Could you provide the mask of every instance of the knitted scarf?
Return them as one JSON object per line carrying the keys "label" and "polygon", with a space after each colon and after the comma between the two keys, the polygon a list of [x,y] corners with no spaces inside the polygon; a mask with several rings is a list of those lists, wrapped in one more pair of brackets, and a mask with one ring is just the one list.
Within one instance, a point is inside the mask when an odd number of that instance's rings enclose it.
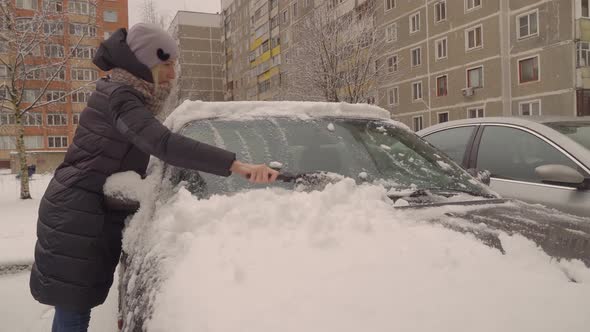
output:
{"label": "knitted scarf", "polygon": [[111,81],[129,85],[143,94],[146,100],[146,108],[155,115],[158,115],[162,110],[163,106],[171,91],[171,83],[162,83],[158,84],[158,88],[156,90],[155,84],[147,82],[120,68],[114,68],[110,73]]}

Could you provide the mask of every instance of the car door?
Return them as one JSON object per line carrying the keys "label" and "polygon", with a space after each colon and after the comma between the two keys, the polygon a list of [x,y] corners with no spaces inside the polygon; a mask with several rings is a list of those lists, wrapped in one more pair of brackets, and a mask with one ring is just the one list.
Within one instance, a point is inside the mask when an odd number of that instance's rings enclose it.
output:
{"label": "car door", "polygon": [[586,216],[590,215],[590,191],[586,189],[578,189],[573,186],[548,184],[544,183],[535,172],[535,167],[551,164],[565,165],[579,171],[585,178],[590,178],[586,169],[556,145],[537,134],[523,128],[505,125],[484,125],[476,141],[470,166],[473,166],[479,170],[487,170],[491,172],[491,189],[497,192],[504,197],[518,199],[532,203],[538,203],[564,211],[569,213]]}
{"label": "car door", "polygon": [[423,138],[428,142],[437,148],[442,151],[457,163],[467,169],[468,159],[469,155],[466,152],[471,150],[472,144],[476,135],[478,125],[468,125],[464,126],[454,127],[441,130],[425,135]]}

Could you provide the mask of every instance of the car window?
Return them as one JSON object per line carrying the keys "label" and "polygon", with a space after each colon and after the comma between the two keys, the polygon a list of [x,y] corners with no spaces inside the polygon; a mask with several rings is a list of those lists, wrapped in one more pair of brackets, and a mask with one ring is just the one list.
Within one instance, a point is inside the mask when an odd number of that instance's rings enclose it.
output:
{"label": "car window", "polygon": [[476,127],[472,126],[462,127],[448,129],[437,132],[424,137],[424,139],[445,153],[456,162],[461,165],[463,161],[466,150],[473,133]]}
{"label": "car window", "polygon": [[554,129],[567,136],[581,145],[590,150],[590,122],[556,122],[554,123],[546,123],[546,125]]}
{"label": "car window", "polygon": [[541,179],[535,174],[535,168],[539,166],[550,164],[558,164],[568,166],[577,170],[582,171],[574,162],[558,150],[546,142],[534,135],[525,131],[515,128],[496,126],[485,126],[479,147],[477,163],[477,168],[483,170],[489,170],[493,177],[531,182],[542,183]]}

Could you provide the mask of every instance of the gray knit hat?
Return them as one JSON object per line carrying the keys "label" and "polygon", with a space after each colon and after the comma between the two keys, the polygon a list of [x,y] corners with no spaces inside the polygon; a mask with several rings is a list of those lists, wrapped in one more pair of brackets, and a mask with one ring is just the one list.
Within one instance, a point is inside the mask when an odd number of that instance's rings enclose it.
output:
{"label": "gray knit hat", "polygon": [[178,58],[179,50],[176,42],[167,32],[156,25],[145,23],[139,23],[130,28],[127,37],[127,44],[140,62],[150,68],[162,63],[169,59],[174,59]]}

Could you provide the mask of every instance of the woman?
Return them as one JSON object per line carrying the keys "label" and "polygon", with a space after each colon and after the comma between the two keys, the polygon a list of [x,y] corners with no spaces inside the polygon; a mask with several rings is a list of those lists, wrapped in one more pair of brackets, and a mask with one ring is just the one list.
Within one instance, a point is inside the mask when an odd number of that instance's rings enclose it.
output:
{"label": "woman", "polygon": [[275,180],[278,173],[264,165],[251,165],[237,161],[234,153],[198,142],[169,131],[155,117],[170,92],[171,81],[175,78],[174,64],[179,52],[175,41],[163,30],[154,25],[137,24],[128,31],[120,29],[101,45],[93,61],[100,69],[111,72],[108,78],[100,80],[81,115],[79,125],[63,163],[59,166],[40,203],[35,258],[30,281],[31,292],[36,301],[56,307],[52,331],[87,331],[91,308],[103,303],[112,284],[114,271],[120,256],[122,231],[128,213],[111,209],[106,205],[102,189],[107,177],[117,172],[134,171],[140,174],[145,174],[150,154],[172,165],[225,176],[236,173],[256,183],[267,183]]}

